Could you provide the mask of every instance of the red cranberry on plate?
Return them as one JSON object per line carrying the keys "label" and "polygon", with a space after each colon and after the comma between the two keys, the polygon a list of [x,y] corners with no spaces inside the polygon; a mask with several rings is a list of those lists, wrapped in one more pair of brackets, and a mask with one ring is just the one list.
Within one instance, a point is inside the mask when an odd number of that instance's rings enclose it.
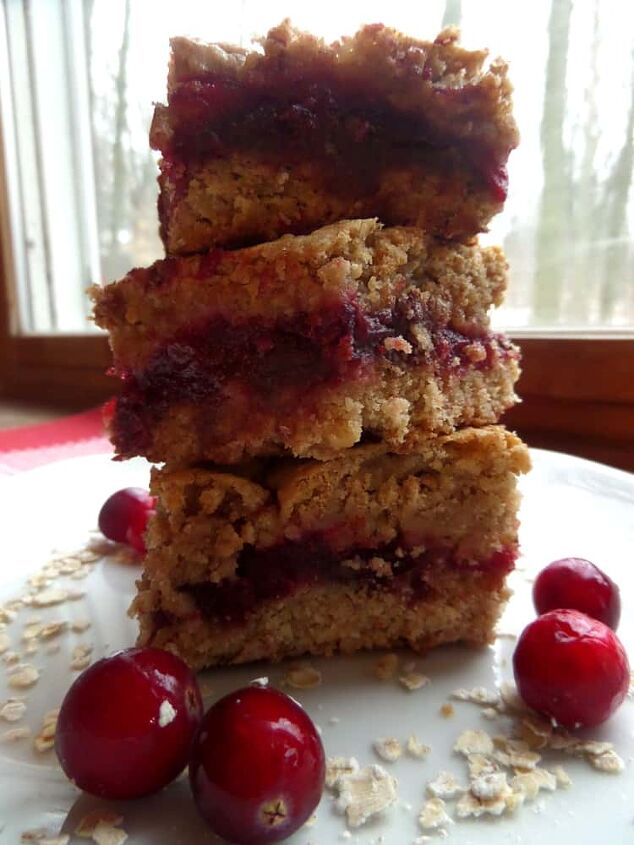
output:
{"label": "red cranberry on plate", "polygon": [[144,536],[148,521],[155,505],[155,499],[145,490],[141,488],[130,487],[118,491],[109,497],[100,510],[98,521],[100,531],[110,540],[121,543],[126,543],[131,546],[141,555],[145,554]]}
{"label": "red cranberry on plate", "polygon": [[620,706],[628,691],[630,673],[627,655],[620,641],[611,629],[603,623],[574,609],[557,609],[541,615],[525,628],[518,641],[513,657],[514,674],[519,693],[527,705],[568,728],[593,727],[605,721]]}
{"label": "red cranberry on plate", "polygon": [[548,565],[538,575],[533,588],[533,599],[536,610],[540,614],[559,608],[569,608],[578,610],[608,625],[612,630],[616,630],[620,619],[621,607],[619,588],[614,581],[591,562],[581,558],[563,558]]}
{"label": "red cranberry on plate", "polygon": [[55,749],[64,773],[79,787],[90,794],[110,799],[137,798],[157,791],[173,780],[187,765],[193,738],[203,713],[202,700],[195,676],[182,660],[171,653],[153,648],[127,649],[95,663],[77,678],[65,696],[57,723]]}
{"label": "red cranberry on plate", "polygon": [[297,702],[278,690],[256,685],[252,685],[229,694],[214,704],[204,716],[194,742],[189,770],[191,787],[199,810],[215,833],[233,843],[269,843],[285,838],[304,824],[319,803],[324,784],[325,768],[324,750],[318,733],[311,719]]}

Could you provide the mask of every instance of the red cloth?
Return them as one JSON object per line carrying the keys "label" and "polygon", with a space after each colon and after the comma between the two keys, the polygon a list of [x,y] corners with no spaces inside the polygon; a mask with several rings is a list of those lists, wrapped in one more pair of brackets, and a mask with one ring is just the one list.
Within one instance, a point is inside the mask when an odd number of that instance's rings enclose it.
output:
{"label": "red cloth", "polygon": [[97,408],[50,422],[0,431],[0,475],[12,473],[71,457],[111,452],[113,448],[105,436],[101,408]]}

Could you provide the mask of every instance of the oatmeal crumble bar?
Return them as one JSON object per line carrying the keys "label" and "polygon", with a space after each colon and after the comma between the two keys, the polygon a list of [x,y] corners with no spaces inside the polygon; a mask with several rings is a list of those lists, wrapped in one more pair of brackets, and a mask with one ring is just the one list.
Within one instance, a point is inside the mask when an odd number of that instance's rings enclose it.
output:
{"label": "oatmeal crumble bar", "polygon": [[402,449],[430,431],[449,431],[458,426],[494,423],[515,400],[513,386],[518,374],[517,350],[504,336],[491,332],[487,310],[501,301],[506,283],[506,262],[500,249],[442,243],[412,228],[384,228],[374,219],[334,223],[306,236],[285,236],[277,241],[245,249],[161,260],[147,269],[134,269],[121,281],[93,291],[96,324],[109,330],[115,369],[123,381],[122,391],[111,411],[110,432],[119,456],[141,455],[174,467],[209,461],[230,465],[253,456],[283,454],[328,459],[369,435]]}
{"label": "oatmeal crumble bar", "polygon": [[384,444],[360,445],[345,452],[335,461],[265,460],[229,472],[214,468],[153,471],[152,488],[158,507],[149,528],[144,572],[131,611],[141,621],[140,643],[172,649],[194,667],[311,654],[315,655],[408,645],[419,652],[439,643],[463,640],[474,643],[487,643],[507,594],[504,577],[513,566],[517,550],[517,474],[528,470],[527,450],[518,438],[502,427],[492,426],[428,438],[409,454],[392,454]]}
{"label": "oatmeal crumble bar", "polygon": [[192,253],[214,246],[239,246],[273,239],[284,233],[305,233],[324,224],[351,217],[377,216],[388,225],[415,225],[446,238],[463,239],[485,229],[492,216],[502,208],[506,195],[506,161],[518,141],[506,64],[497,58],[487,64],[487,51],[467,51],[458,45],[458,30],[448,27],[432,42],[416,40],[380,24],[365,26],[353,36],[329,44],[284,22],[262,38],[260,49],[248,50],[224,44],[207,44],[183,38],[172,38],[167,105],[156,105],[150,136],[151,147],[161,152],[159,213],[162,236],[168,253]]}

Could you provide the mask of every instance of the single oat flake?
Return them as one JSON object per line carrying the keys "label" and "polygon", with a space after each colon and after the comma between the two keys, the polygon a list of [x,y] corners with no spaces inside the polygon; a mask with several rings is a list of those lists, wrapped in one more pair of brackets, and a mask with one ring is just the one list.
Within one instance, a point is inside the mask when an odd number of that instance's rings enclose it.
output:
{"label": "single oat flake", "polygon": [[452,750],[465,756],[473,754],[491,754],[494,748],[493,741],[489,735],[484,731],[476,729],[477,730],[466,730],[460,734]]}
{"label": "single oat flake", "polygon": [[127,840],[128,836],[127,832],[121,828],[107,824],[101,821],[95,827],[92,833],[92,840],[98,845],[122,845]]}
{"label": "single oat flake", "polygon": [[452,818],[447,814],[445,802],[440,798],[431,798],[425,801],[418,817],[419,826],[424,830],[438,830],[444,828],[445,826],[453,823]]}
{"label": "single oat flake", "polygon": [[441,771],[433,780],[428,783],[426,789],[428,794],[432,797],[442,799],[450,799],[464,792],[465,788],[460,784],[452,773],[445,771]]}
{"label": "single oat flake", "polygon": [[414,671],[407,671],[399,676],[399,683],[405,688],[410,691],[414,691],[422,688],[428,684],[430,680],[429,677],[421,673]]}
{"label": "single oat flake", "polygon": [[398,656],[392,652],[381,656],[375,661],[374,668],[375,676],[380,680],[386,681],[392,679],[396,672],[398,665]]}
{"label": "single oat flake", "polygon": [[16,689],[23,689],[31,687],[38,681],[40,675],[38,669],[29,664],[21,664],[10,674],[8,682],[9,686]]}
{"label": "single oat flake", "polygon": [[379,765],[369,765],[352,774],[340,777],[336,784],[338,795],[335,804],[340,811],[345,812],[348,825],[353,828],[359,827],[367,822],[372,817],[380,814],[392,805],[397,800],[397,780]]}
{"label": "single oat flake", "polygon": [[359,764],[356,759],[352,757],[348,758],[340,757],[329,757],[326,762],[325,784],[328,789],[334,788],[339,778],[353,774],[359,771]]}
{"label": "single oat flake", "polygon": [[26,705],[24,701],[17,699],[10,699],[0,705],[0,718],[8,722],[15,722],[20,720],[24,715],[26,711]]}
{"label": "single oat flake", "polygon": [[287,671],[283,679],[283,683],[291,688],[300,689],[309,689],[314,688],[320,685],[322,681],[321,673],[316,669],[309,665],[301,665],[292,667]]}
{"label": "single oat flake", "polygon": [[81,838],[92,838],[95,828],[100,824],[107,826],[114,827],[120,825],[123,821],[123,817],[115,812],[107,810],[94,810],[83,817],[79,823],[75,830],[75,835]]}
{"label": "single oat flake", "polygon": [[425,759],[431,751],[431,747],[421,742],[415,735],[411,735],[406,742],[406,751],[408,755],[417,759]]}
{"label": "single oat flake", "polygon": [[378,738],[373,744],[374,750],[381,759],[388,762],[394,762],[400,758],[402,754],[402,747],[400,742],[396,737]]}

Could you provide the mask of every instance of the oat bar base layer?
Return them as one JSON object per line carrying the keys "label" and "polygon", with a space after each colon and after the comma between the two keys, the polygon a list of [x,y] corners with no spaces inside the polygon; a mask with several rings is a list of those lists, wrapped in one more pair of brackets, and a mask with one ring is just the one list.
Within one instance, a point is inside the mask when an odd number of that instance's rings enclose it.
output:
{"label": "oat bar base layer", "polygon": [[501,302],[506,284],[506,262],[500,248],[442,243],[415,228],[383,227],[373,219],[341,221],[305,236],[288,236],[256,247],[160,261],[148,268],[134,270],[117,283],[93,290],[96,323],[109,331],[115,369],[124,386],[111,412],[110,431],[119,456],[141,455],[174,467],[208,462],[237,463],[254,456],[285,454],[328,459],[370,435],[403,449],[431,431],[451,431],[454,427],[493,423],[516,401],[514,386],[519,371],[517,350],[504,336],[491,332],[488,311]]}
{"label": "oat bar base layer", "polygon": [[450,641],[486,642],[506,596],[505,577],[517,556],[517,475],[529,469],[527,450],[517,437],[498,425],[427,438],[414,453],[393,454],[382,444],[356,446],[334,461],[262,461],[243,468],[241,474],[214,469],[154,470],[152,484],[158,507],[149,527],[144,572],[131,611],[140,621],[140,642],[174,650],[195,667],[225,663],[406,645],[418,650]]}

